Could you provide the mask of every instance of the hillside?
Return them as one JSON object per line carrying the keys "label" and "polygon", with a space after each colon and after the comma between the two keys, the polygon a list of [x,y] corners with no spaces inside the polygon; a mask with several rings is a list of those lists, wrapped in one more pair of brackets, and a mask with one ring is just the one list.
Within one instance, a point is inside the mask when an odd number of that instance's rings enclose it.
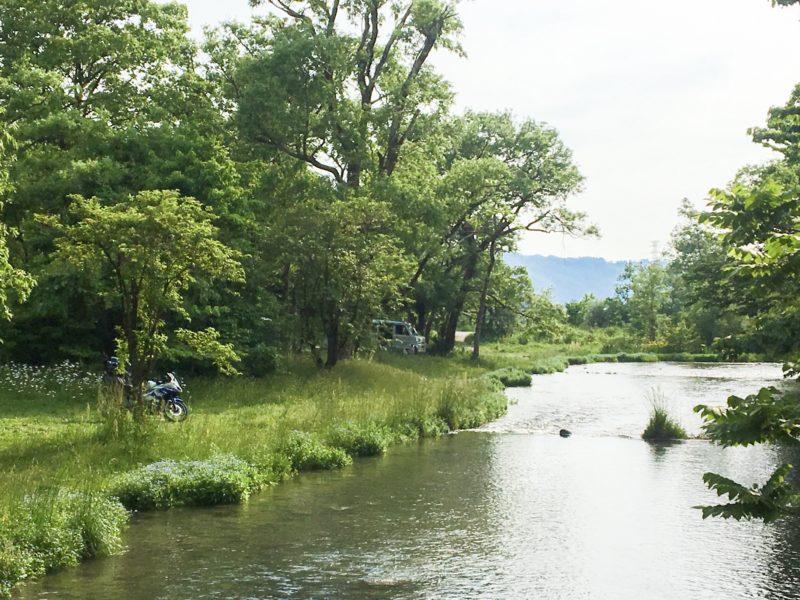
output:
{"label": "hillside", "polygon": [[526,255],[510,253],[504,256],[504,261],[511,266],[524,266],[530,275],[535,289],[540,292],[550,289],[555,301],[562,303],[580,299],[586,294],[593,294],[597,299],[613,296],[616,283],[625,266],[626,261],[610,261],[595,257],[563,258],[552,256]]}

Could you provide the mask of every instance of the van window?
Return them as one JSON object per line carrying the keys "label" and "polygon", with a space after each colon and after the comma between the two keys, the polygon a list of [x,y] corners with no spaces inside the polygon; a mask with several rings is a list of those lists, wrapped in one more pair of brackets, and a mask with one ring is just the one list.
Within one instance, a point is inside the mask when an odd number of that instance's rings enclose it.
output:
{"label": "van window", "polygon": [[395,334],[398,335],[406,335],[405,328],[403,324],[395,324]]}

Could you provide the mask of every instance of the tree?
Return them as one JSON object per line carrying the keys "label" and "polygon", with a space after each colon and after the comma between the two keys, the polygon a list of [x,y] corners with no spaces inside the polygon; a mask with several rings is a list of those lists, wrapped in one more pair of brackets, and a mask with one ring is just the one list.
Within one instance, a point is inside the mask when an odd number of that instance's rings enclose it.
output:
{"label": "tree", "polygon": [[583,296],[580,300],[565,303],[565,309],[567,313],[568,322],[573,325],[579,326],[587,324],[590,308],[598,302],[597,298],[593,294],[589,293]]}
{"label": "tree", "polygon": [[[33,278],[23,270],[14,267],[9,261],[9,255],[6,238],[9,232],[4,222],[0,220],[0,317],[10,319],[12,315],[9,306],[9,293],[15,294],[19,300],[24,301],[27,297],[34,284]],[[9,190],[8,165],[14,141],[0,122],[0,215],[4,207],[4,200]]]}
{"label": "tree", "polygon": [[366,178],[391,175],[399,162],[402,146],[443,113],[449,104],[451,94],[446,83],[427,66],[431,52],[440,47],[460,52],[456,39],[461,27],[453,2],[434,0],[405,1],[369,0],[362,2],[268,0],[279,16],[256,21],[254,31],[233,24],[213,35],[207,47],[215,62],[214,75],[225,82],[236,107],[236,120],[243,138],[253,144],[273,149],[306,163],[311,169],[351,189],[358,189]]}
{"label": "tree", "polygon": [[[372,319],[386,310],[396,308],[400,302],[399,291],[410,265],[390,232],[391,215],[386,205],[364,197],[352,198],[346,201],[329,199],[330,191],[318,190],[318,195],[276,214],[274,247],[280,251],[278,260],[289,266],[285,273],[287,300],[297,317],[300,341],[311,350],[319,366],[334,367],[340,358],[348,356],[372,334]],[[317,351],[323,345],[326,351],[325,362]]]}
{"label": "tree", "polygon": [[[95,275],[103,285],[107,299],[117,305],[121,315],[119,346],[130,362],[134,393],[141,399],[142,385],[150,373],[157,358],[163,354],[169,342],[164,320],[172,313],[188,317],[184,304],[186,292],[196,282],[213,279],[241,282],[244,276],[236,253],[218,240],[213,214],[194,199],[182,197],[175,191],[150,191],[140,193],[116,204],[105,205],[98,199],[74,198],[68,210],[73,223],[63,223],[53,216],[41,216],[39,220],[62,234],[56,241],[57,257]],[[223,371],[233,369],[226,359],[231,357],[231,348],[217,342],[215,332],[208,330],[201,333],[176,331],[187,343],[194,343],[213,353]]]}
{"label": "tree", "polygon": [[[583,224],[584,215],[570,210],[566,207],[566,199],[579,189],[582,179],[572,160],[571,152],[564,146],[553,128],[532,120],[516,124],[510,114],[468,113],[465,117],[452,123],[449,155],[443,156],[442,175],[435,190],[439,222],[426,243],[415,249],[418,265],[408,287],[414,288],[425,271],[438,262],[438,268],[446,273],[457,272],[457,286],[447,301],[445,318],[440,325],[438,351],[445,353],[451,351],[455,341],[455,332],[469,293],[478,292],[480,296],[472,356],[479,358],[480,336],[493,270],[500,253],[511,249],[517,236],[524,232],[561,232],[576,234],[591,232]],[[485,268],[479,268],[482,255],[486,257]]]}
{"label": "tree", "polygon": [[[699,213],[685,200],[679,212],[684,221],[672,232],[667,269],[672,286],[673,301],[676,318],[685,324],[689,335],[696,338],[697,349],[713,347],[731,356],[736,349],[730,347],[728,340],[749,336],[748,323],[749,310],[742,311],[747,281],[734,282],[726,273],[732,262],[716,231],[708,225],[699,222]],[[684,340],[683,347],[692,346],[692,340]]]}
{"label": "tree", "polygon": [[666,267],[658,262],[642,263],[636,264],[629,263],[621,276],[617,291],[618,295],[627,305],[632,326],[647,338],[651,343],[658,338],[660,317],[665,314],[670,298],[671,287],[668,280]]}
{"label": "tree", "polygon": [[48,360],[65,355],[96,358],[99,348],[110,349],[109,323],[116,318],[99,302],[95,282],[74,268],[50,269],[53,233],[35,224],[34,214],[66,215],[70,195],[97,196],[110,203],[147,189],[175,189],[215,208],[216,213],[227,218],[241,198],[235,166],[228,155],[223,120],[213,101],[213,86],[200,78],[196,65],[197,48],[189,38],[186,8],[178,4],[139,0],[69,2],[9,0],[0,4],[0,102],[6,109],[3,119],[13,125],[18,143],[9,179],[15,188],[5,214],[8,224],[17,230],[8,246],[12,261],[36,276],[38,283],[28,302],[17,311],[14,324],[4,326],[9,342],[2,350],[20,360]]}
{"label": "tree", "polygon": [[[800,114],[800,86],[797,86],[786,106],[770,109],[767,128],[753,130],[754,139],[780,152],[784,158],[763,168],[749,171],[726,189],[711,190],[711,210],[702,216],[702,220],[719,229],[721,241],[733,261],[729,269],[730,276],[749,281],[747,293],[760,299],[766,311],[798,315],[800,292],[800,138],[797,134],[797,125]],[[772,442],[797,446],[800,442],[800,407],[794,394],[767,388],[745,398],[730,397],[723,411],[702,404],[694,409],[705,419],[704,429],[712,439],[726,446]],[[720,495],[727,495],[730,501],[726,504],[704,507],[703,516],[721,516],[725,518],[758,518],[768,522],[800,506],[800,495],[788,476],[792,467],[786,464],[778,468],[764,485],[745,486],[713,473],[704,475],[705,483]],[[784,368],[786,376],[800,375],[796,362],[788,362]]]}

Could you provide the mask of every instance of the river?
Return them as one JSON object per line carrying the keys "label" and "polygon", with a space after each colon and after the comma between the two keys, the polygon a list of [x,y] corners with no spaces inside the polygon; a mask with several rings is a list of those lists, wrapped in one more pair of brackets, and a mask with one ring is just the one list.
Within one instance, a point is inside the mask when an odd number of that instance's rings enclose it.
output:
{"label": "river", "polygon": [[[649,398],[660,395],[689,432],[698,432],[700,423],[690,408],[698,403],[722,404],[728,394],[753,392],[763,385],[781,383],[778,364],[696,365],[657,363],[578,365],[561,374],[534,376],[533,387],[508,390],[512,401],[507,416],[480,429],[426,442],[392,448],[385,458],[362,460],[342,471],[306,474],[257,495],[245,506],[177,510],[136,515],[127,536],[128,551],[121,556],[91,561],[20,588],[14,597],[82,599],[337,598],[748,599],[794,599],[800,597],[800,521],[788,520],[767,526],[753,522],[702,520],[696,505],[716,501],[700,480],[708,469],[740,480],[762,482],[776,465],[790,458],[785,451],[769,447],[724,449],[698,439],[669,445],[650,445],[639,439],[650,409]],[[568,439],[557,436],[563,426],[574,432]]]}

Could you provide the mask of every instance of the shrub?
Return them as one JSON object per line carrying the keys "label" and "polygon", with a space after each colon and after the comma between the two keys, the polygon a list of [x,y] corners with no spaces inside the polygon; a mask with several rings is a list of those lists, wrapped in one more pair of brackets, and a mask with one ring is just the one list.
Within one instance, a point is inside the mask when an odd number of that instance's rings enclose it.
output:
{"label": "shrub", "polygon": [[623,353],[618,353],[617,358],[618,362],[623,363],[628,363],[643,362],[647,363],[652,362],[658,362],[659,358],[658,355],[651,353]]}
{"label": "shrub", "polygon": [[550,357],[538,360],[531,366],[530,371],[533,374],[550,374],[564,371],[569,365],[568,361],[563,357],[557,356],[555,357]]}
{"label": "shrub", "polygon": [[94,494],[87,494],[59,489],[55,490],[41,490],[24,498],[9,511],[15,518],[0,517],[0,597],[8,596],[12,587],[19,582],[62,567],[75,565],[83,558],[109,555],[122,550],[122,532],[127,522],[128,514],[120,503]]}
{"label": "shrub", "polygon": [[486,377],[500,382],[503,387],[527,387],[531,386],[531,375],[521,369],[513,367],[505,367],[486,374]]}
{"label": "shrub", "polygon": [[642,434],[642,438],[648,441],[667,441],[687,438],[687,434],[684,428],[675,420],[669,415],[663,395],[657,392],[651,392],[651,413],[649,421],[646,428]]}
{"label": "shrub", "polygon": [[348,455],[356,457],[377,456],[384,454],[392,441],[393,435],[388,428],[372,423],[357,425],[352,422],[342,425],[335,426],[330,430],[329,439],[332,445],[345,451]]}
{"label": "shrub", "polygon": [[350,456],[343,450],[326,444],[310,433],[298,431],[293,431],[289,435],[283,447],[283,452],[288,456],[292,469],[296,471],[327,470],[341,468],[352,463]]}
{"label": "shrub", "polygon": [[721,362],[722,360],[718,355],[714,354],[697,354],[693,355],[693,362],[707,362],[712,363]]}
{"label": "shrub", "polygon": [[[443,388],[437,415],[446,423],[450,430],[456,430],[476,427],[502,416],[507,411],[507,399],[503,393],[492,389],[491,383],[485,379],[463,382],[451,382]],[[463,385],[483,385],[483,393],[464,393]]]}
{"label": "shrub", "polygon": [[276,348],[263,344],[259,344],[248,350],[243,359],[242,365],[245,373],[250,376],[257,377],[262,377],[276,371],[279,365],[279,356]]}
{"label": "shrub", "polygon": [[449,432],[449,428],[447,422],[438,415],[426,415],[413,417],[398,426],[398,431],[410,438],[415,437],[421,438],[438,437]]}
{"label": "shrub", "polygon": [[589,356],[590,362],[595,363],[604,362],[611,363],[615,363],[619,362],[616,354],[593,354]]}
{"label": "shrub", "polygon": [[231,455],[219,455],[204,461],[183,461],[167,460],[159,461],[121,475],[112,482],[108,493],[118,498],[124,506],[132,510],[143,510],[162,509],[180,506],[193,506],[240,503],[246,501],[250,494],[269,483],[266,475],[253,465]]}

